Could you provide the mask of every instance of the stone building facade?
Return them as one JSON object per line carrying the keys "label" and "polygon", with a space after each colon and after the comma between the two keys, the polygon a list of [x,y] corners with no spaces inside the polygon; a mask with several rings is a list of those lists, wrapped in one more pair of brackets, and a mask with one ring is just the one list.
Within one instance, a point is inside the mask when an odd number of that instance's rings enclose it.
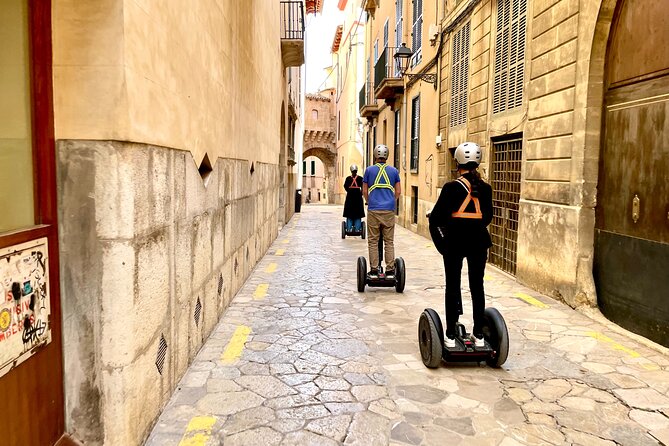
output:
{"label": "stone building facade", "polygon": [[[336,134],[335,109],[334,99],[335,89],[326,89],[317,94],[306,94],[304,107],[305,117],[304,143],[302,156],[304,160],[314,157],[319,161],[314,162],[318,169],[318,176],[311,169],[311,160],[302,166],[302,199],[304,203],[311,192],[309,202],[314,203],[321,201],[317,198],[319,190],[323,192],[326,203],[334,203],[336,148],[335,144]],[[323,188],[323,180],[327,183]],[[316,177],[320,178],[320,181],[316,181]]]}
{"label": "stone building facade", "polygon": [[[87,445],[141,445],[165,403],[232,298],[294,211],[303,126],[301,66],[304,62],[304,1],[191,2],[169,6],[137,1],[73,2],[54,0],[52,11],[53,47],[53,115],[56,158],[63,330],[64,430]],[[292,23],[282,20],[286,8],[303,21]]]}
{"label": "stone building facade", "polygon": [[[669,36],[661,19],[669,13],[666,2],[652,1],[642,6],[640,2],[608,0],[585,2],[577,0],[467,0],[435,2],[396,2],[394,12],[387,2],[368,0],[361,4],[370,16],[366,54],[373,54],[384,22],[407,23],[401,28],[411,33],[413,49],[422,36],[423,62],[414,63],[410,73],[420,73],[422,64],[435,50],[424,51],[428,38],[437,50],[438,114],[423,106],[420,112],[420,152],[417,164],[419,172],[427,158],[433,155],[433,185],[418,183],[418,200],[411,197],[412,180],[405,181],[405,198],[400,202],[399,223],[427,235],[424,213],[438,197],[440,185],[454,177],[451,151],[462,141],[475,141],[485,150],[480,172],[493,185],[495,214],[490,228],[494,242],[489,261],[536,289],[561,299],[574,307],[598,305],[606,315],[622,325],[666,345],[669,341],[669,304],[661,296],[667,291],[646,286],[665,282],[656,264],[669,265],[668,207],[666,202],[667,152],[659,148],[667,136],[666,106]],[[359,108],[378,129],[390,104],[411,101],[410,77],[386,94],[380,82],[374,84],[376,104]],[[410,159],[411,126],[398,129],[402,170]],[[629,165],[654,173],[632,178],[624,172]],[[377,136],[376,141],[367,139],[367,148],[390,139]],[[644,39],[633,37],[632,29],[644,29]],[[437,135],[442,144],[432,145],[429,135]],[[614,261],[634,255],[634,262]],[[606,138],[605,134],[617,135],[618,142]],[[646,220],[640,216],[644,207]]]}

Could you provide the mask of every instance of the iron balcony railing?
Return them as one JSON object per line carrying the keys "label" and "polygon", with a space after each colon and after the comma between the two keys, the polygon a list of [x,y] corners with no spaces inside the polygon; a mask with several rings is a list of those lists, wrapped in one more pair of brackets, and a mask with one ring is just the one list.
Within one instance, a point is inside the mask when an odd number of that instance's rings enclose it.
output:
{"label": "iron balcony railing", "polygon": [[296,1],[280,1],[281,15],[281,38],[291,40],[304,40],[304,35],[305,22],[304,19],[304,9],[302,1]]}
{"label": "iron balcony railing", "polygon": [[372,80],[367,80],[359,92],[359,109],[361,109],[365,106],[377,106],[376,98],[374,94],[374,86]]}
{"label": "iron balcony railing", "polygon": [[397,47],[386,47],[381,54],[376,62],[374,70],[375,88],[377,87],[387,78],[399,79],[400,77],[399,72],[396,67],[394,57]]}

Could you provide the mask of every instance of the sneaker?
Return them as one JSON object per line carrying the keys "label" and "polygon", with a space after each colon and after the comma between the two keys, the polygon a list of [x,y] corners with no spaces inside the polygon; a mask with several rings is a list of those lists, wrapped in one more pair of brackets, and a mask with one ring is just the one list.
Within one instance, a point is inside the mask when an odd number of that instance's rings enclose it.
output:
{"label": "sneaker", "polygon": [[445,347],[450,348],[455,348],[456,345],[454,337],[448,337],[448,336],[444,339],[445,345]]}
{"label": "sneaker", "polygon": [[378,270],[376,269],[371,269],[368,275],[371,278],[378,278],[379,276]]}
{"label": "sneaker", "polygon": [[485,347],[485,341],[483,335],[478,335],[480,336],[474,335],[473,338],[475,347],[480,348]]}
{"label": "sneaker", "polygon": [[387,278],[388,277],[394,277],[395,273],[394,269],[387,269],[385,274]]}

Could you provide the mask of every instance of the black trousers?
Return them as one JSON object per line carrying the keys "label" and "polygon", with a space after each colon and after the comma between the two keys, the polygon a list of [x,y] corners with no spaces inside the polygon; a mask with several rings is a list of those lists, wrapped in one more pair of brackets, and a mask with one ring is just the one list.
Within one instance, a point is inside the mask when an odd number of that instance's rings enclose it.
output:
{"label": "black trousers", "polygon": [[485,297],[484,288],[484,274],[487,257],[487,249],[474,248],[460,251],[449,249],[443,257],[446,277],[445,303],[446,315],[446,335],[450,337],[455,336],[455,327],[461,313],[462,315],[461,276],[463,259],[467,258],[469,285],[473,307],[473,319],[474,325],[472,331],[473,335],[481,335],[484,324]]}

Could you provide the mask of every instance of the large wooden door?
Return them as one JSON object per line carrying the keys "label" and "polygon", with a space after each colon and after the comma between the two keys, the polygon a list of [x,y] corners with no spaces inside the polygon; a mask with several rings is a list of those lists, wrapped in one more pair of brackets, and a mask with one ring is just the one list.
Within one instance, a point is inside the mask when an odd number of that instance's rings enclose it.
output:
{"label": "large wooden door", "polygon": [[57,219],[51,64],[51,2],[47,0],[0,0],[0,149],[0,405],[0,445],[45,446],[54,444],[62,436],[64,425],[61,320],[59,293]]}
{"label": "large wooden door", "polygon": [[607,83],[603,145],[601,150],[596,215],[594,275],[597,288],[599,306],[606,316],[620,325],[669,347],[669,5],[666,0],[624,0],[618,6],[611,34],[607,56]]}

